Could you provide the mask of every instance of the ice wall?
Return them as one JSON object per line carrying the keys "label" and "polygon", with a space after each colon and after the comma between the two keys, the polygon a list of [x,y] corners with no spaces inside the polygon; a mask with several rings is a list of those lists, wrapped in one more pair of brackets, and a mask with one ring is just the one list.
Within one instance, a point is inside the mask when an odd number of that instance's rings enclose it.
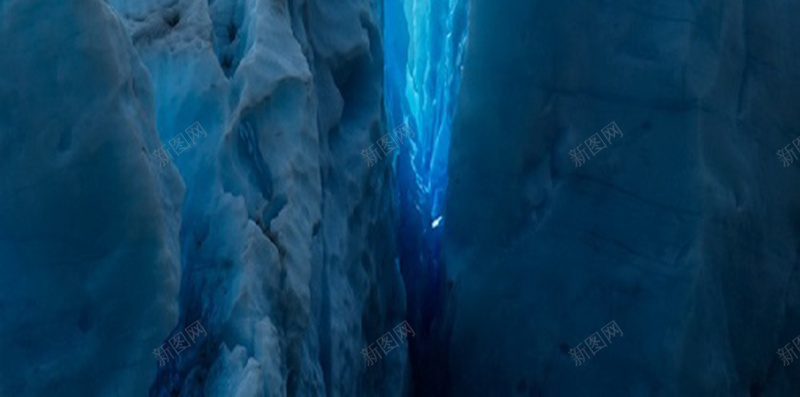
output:
{"label": "ice wall", "polygon": [[183,186],[176,169],[155,164],[148,154],[161,145],[156,134],[152,84],[118,19],[108,7],[98,1],[60,2],[32,0],[1,2],[0,7],[0,34],[4,38],[0,56],[0,294],[0,396],[145,396],[155,371],[151,352],[175,324],[178,314],[177,294],[180,281],[180,249],[178,237]]}
{"label": "ice wall", "polygon": [[[367,1],[162,1],[89,0],[63,3],[9,0],[0,4],[0,30],[7,39],[0,58],[5,73],[0,78],[0,149],[5,155],[0,187],[0,251],[2,280],[0,342],[4,355],[0,395],[147,395],[256,396],[400,396],[407,390],[407,353],[399,348],[369,368],[359,352],[404,319],[404,289],[394,258],[391,162],[367,168],[359,153],[385,133],[382,108],[382,44],[374,13],[381,8]],[[151,351],[194,321],[200,321],[208,335],[160,368]],[[208,135],[163,167],[149,154],[198,121]]]}
{"label": "ice wall", "polygon": [[369,169],[362,163],[359,152],[382,134],[382,46],[369,1],[350,1],[334,5],[324,1],[241,1],[159,3],[111,1],[124,16],[134,42],[155,81],[159,128],[163,140],[197,120],[209,131],[209,140],[177,164],[188,190],[181,233],[185,273],[181,293],[182,314],[178,329],[200,317],[208,326],[209,342],[169,368],[161,370],[151,392],[165,396],[178,389],[184,394],[227,395],[399,395],[404,388],[406,355],[400,350],[368,369],[359,352],[402,319],[402,286],[393,259],[391,198],[383,187],[391,182],[388,162]]}
{"label": "ice wall", "polygon": [[[450,348],[452,396],[556,396],[621,395],[744,396],[793,395],[800,381],[795,368],[783,367],[776,351],[800,332],[798,281],[798,164],[785,169],[774,153],[799,135],[797,63],[800,4],[788,0],[695,2],[583,1],[472,1],[470,39],[450,157],[450,193],[446,206],[445,257],[453,286],[450,302],[453,330]],[[614,319],[625,334],[578,368],[567,352]],[[579,168],[570,159],[567,152],[614,120],[625,134]]]}

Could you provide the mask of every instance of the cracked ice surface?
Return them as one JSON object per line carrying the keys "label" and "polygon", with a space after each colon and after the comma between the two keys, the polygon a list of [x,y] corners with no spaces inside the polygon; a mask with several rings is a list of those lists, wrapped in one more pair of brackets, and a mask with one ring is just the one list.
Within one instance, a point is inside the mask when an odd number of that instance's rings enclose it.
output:
{"label": "cracked ice surface", "polygon": [[[160,394],[179,387],[185,394],[199,389],[210,395],[368,395],[386,387],[400,394],[404,380],[403,372],[372,368],[365,373],[359,350],[400,317],[401,289],[392,259],[389,196],[377,195],[388,182],[384,168],[363,168],[358,151],[382,131],[380,40],[366,1],[353,1],[333,6],[326,2],[279,2],[255,1],[180,2],[166,8],[142,3],[122,5],[130,34],[155,82],[159,127],[162,140],[197,120],[209,131],[210,139],[177,163],[187,187],[181,235],[185,274],[181,296],[184,324],[202,316],[212,338],[184,362],[160,372],[153,389]],[[406,357],[400,352],[387,358],[387,365],[402,368]],[[176,13],[180,21],[168,31],[138,21],[144,20],[163,27],[163,19],[174,21]]]}
{"label": "cracked ice surface", "polygon": [[[0,77],[3,101],[0,146],[5,155],[2,190],[3,282],[15,287],[0,300],[11,321],[0,324],[3,345],[16,343],[4,365],[22,360],[23,365],[0,372],[0,387],[17,396],[57,390],[66,395],[114,395],[171,394],[220,396],[351,395],[402,395],[406,386],[406,353],[398,348],[373,367],[366,368],[359,351],[399,322],[403,315],[403,287],[394,264],[389,162],[367,169],[358,152],[385,133],[381,116],[382,48],[369,1],[353,0],[333,5],[325,1],[108,1],[108,5],[89,0],[44,7],[40,1],[6,1],[0,8],[0,28],[8,39],[0,60],[11,72]],[[174,333],[199,319],[209,335],[160,369],[150,352]],[[198,121],[209,134],[163,169],[147,154]],[[61,337],[42,346],[32,343],[57,330]],[[44,300],[43,291],[60,299]]]}

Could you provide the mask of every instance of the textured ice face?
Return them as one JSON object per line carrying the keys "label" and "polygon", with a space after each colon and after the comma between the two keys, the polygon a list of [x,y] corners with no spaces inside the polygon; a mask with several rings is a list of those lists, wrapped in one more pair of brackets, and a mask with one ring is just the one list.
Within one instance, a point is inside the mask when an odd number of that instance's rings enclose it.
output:
{"label": "textured ice face", "polygon": [[144,395],[153,377],[152,351],[175,323],[178,315],[177,296],[180,278],[180,249],[178,237],[183,186],[174,167],[160,167],[149,155],[161,145],[156,132],[151,82],[121,24],[108,7],[98,2],[5,1],[0,12],[0,33],[5,37],[0,58],[3,70],[0,76],[0,180],[0,318],[0,350],[0,395]]}
{"label": "textured ice face", "polygon": [[[201,391],[207,395],[369,395],[385,389],[401,394],[404,373],[373,368],[363,373],[359,351],[399,319],[400,310],[391,310],[392,316],[382,314],[403,302],[387,298],[399,293],[398,275],[393,265],[390,196],[381,193],[388,184],[385,171],[389,164],[370,169],[360,164],[359,149],[384,129],[381,119],[381,43],[368,1],[352,1],[334,5],[327,2],[279,1],[182,2],[167,8],[153,4],[125,5],[119,8],[154,81],[160,136],[165,140],[197,120],[208,130],[210,139],[175,161],[187,186],[181,237],[185,273],[181,294],[183,323],[202,316],[211,336],[205,344],[184,354],[180,363],[161,370],[152,390],[160,393]],[[406,355],[395,352],[384,365],[402,368]]]}
{"label": "textured ice face", "polygon": [[[187,395],[402,395],[405,381],[406,352],[397,350],[367,372],[359,351],[403,319],[402,283],[394,265],[390,162],[369,169],[360,162],[359,150],[382,135],[382,46],[371,3],[357,0],[334,4],[324,1],[112,1],[54,4],[36,1],[6,1],[0,9],[1,30],[7,39],[0,60],[5,72],[0,78],[0,149],[6,156],[0,189],[2,305],[0,395],[115,395],[172,394],[176,389]],[[208,335],[159,368],[151,351],[195,321],[201,321]],[[151,154],[193,125],[200,125],[207,134],[162,166]]]}
{"label": "textured ice face", "polygon": [[[800,332],[796,283],[792,275],[796,266],[797,174],[784,172],[774,152],[798,135],[798,97],[796,67],[796,4],[786,1],[699,2],[688,8],[677,2],[600,2],[592,3],[475,1],[471,11],[470,40],[450,159],[450,189],[446,217],[445,257],[453,282],[453,336],[449,345],[453,395],[790,395],[798,382],[790,367],[783,368],[775,351]],[[614,319],[626,335],[577,368],[567,352]],[[614,120],[625,135],[584,165],[576,168],[567,152]]]}

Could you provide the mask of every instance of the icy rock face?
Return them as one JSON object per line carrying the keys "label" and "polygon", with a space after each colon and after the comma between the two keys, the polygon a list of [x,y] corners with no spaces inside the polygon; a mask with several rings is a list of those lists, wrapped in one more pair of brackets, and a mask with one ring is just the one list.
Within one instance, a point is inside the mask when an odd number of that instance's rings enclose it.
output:
{"label": "icy rock face", "polygon": [[164,142],[198,120],[209,137],[175,160],[187,188],[180,239],[184,270],[181,292],[181,318],[174,333],[200,318],[210,337],[182,353],[179,361],[161,369],[151,391],[164,396],[181,389],[182,395],[239,396],[308,396],[401,395],[406,387],[406,353],[398,348],[374,366],[367,367],[359,352],[402,320],[404,291],[394,261],[389,161],[368,169],[359,154],[384,133],[381,105],[382,53],[380,36],[369,1],[264,1],[260,0],[151,2],[110,0],[110,4],[122,15],[131,38],[153,78],[160,137]]}
{"label": "icy rock face", "polygon": [[177,295],[180,280],[179,213],[184,187],[174,167],[161,168],[148,154],[161,145],[156,134],[152,84],[118,19],[106,5],[98,1],[59,2],[32,0],[11,0],[0,3],[0,34],[4,38],[0,56],[0,234],[0,396],[145,396],[155,373],[151,351],[173,327],[178,317]]}
{"label": "icy rock face", "polygon": [[[785,169],[774,153],[799,134],[800,81],[795,70],[800,52],[796,19],[800,9],[795,1],[741,1],[649,2],[473,1],[470,38],[450,159],[450,189],[446,217],[445,256],[453,287],[450,300],[453,330],[450,348],[452,395],[559,396],[612,395],[792,395],[800,382],[791,367],[784,367],[775,352],[800,332],[797,280],[797,164]],[[625,334],[578,368],[567,351],[614,319]],[[577,169],[567,153],[613,120],[625,134]]]}

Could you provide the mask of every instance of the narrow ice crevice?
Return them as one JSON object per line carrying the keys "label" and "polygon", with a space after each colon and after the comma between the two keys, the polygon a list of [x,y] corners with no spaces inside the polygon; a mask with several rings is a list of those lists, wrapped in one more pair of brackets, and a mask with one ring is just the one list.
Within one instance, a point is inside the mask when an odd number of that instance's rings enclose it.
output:
{"label": "narrow ice crevice", "polygon": [[437,351],[445,345],[446,331],[434,329],[434,319],[440,307],[444,270],[439,263],[439,255],[445,222],[443,206],[447,189],[447,166],[453,116],[455,111],[467,38],[468,0],[450,0],[446,2],[433,2],[417,0],[395,0],[384,3],[385,71],[385,104],[388,127],[392,130],[405,123],[414,131],[415,136],[403,144],[393,164],[396,177],[397,227],[399,261],[407,292],[407,317],[418,334],[410,344],[410,355],[416,393],[442,393],[445,386],[442,357]]}
{"label": "narrow ice crevice", "polygon": [[444,196],[447,186],[447,165],[450,140],[450,128],[460,84],[464,52],[466,46],[468,2],[464,0],[451,0],[447,3],[410,0],[399,0],[386,5],[385,26],[386,48],[385,101],[389,126],[393,128],[405,122],[415,131],[416,137],[411,144],[403,148],[399,158],[407,157],[411,171],[407,176],[397,164],[395,170],[400,178],[413,176],[413,180],[398,179],[401,188],[407,186],[405,182],[414,182],[413,200],[431,221],[443,215]]}

